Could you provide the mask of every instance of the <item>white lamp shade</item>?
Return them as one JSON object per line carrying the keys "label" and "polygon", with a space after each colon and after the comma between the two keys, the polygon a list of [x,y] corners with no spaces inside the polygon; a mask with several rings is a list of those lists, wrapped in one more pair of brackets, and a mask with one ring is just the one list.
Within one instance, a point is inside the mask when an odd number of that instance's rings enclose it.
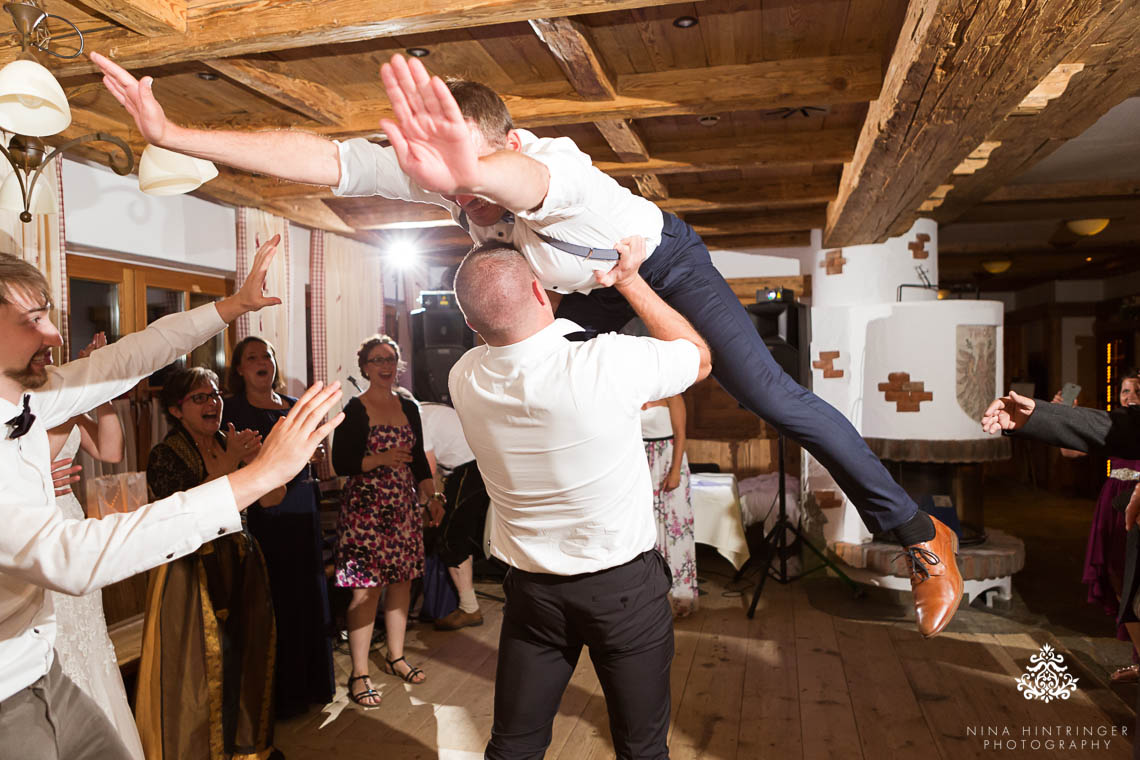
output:
{"label": "white lamp shade", "polygon": [[139,163],[139,185],[141,190],[151,195],[162,196],[180,194],[190,192],[217,176],[218,172],[214,164],[208,161],[177,153],[149,144],[144,150]]}
{"label": "white lamp shade", "polygon": [[[34,188],[28,210],[33,214],[51,214],[57,212],[57,206],[51,186],[55,174],[50,172],[38,179]],[[0,209],[17,212],[24,210],[21,186],[13,170],[0,185]]]}
{"label": "white lamp shade", "polygon": [[63,90],[59,84],[46,68],[32,60],[19,59],[9,63],[0,70],[0,128],[6,131],[28,136],[47,136],[57,134],[67,128],[71,122],[71,112]]}
{"label": "white lamp shade", "polygon": [[1108,218],[1089,218],[1085,219],[1070,220],[1065,223],[1070,231],[1078,235],[1085,236],[1092,236],[1097,234],[1104,230],[1108,225],[1110,221]]}

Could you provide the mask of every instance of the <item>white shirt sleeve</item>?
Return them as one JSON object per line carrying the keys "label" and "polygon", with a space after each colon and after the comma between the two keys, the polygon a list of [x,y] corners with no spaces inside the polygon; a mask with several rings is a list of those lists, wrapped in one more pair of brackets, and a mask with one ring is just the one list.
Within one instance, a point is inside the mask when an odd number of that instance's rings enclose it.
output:
{"label": "white shirt sleeve", "polygon": [[606,352],[597,359],[607,388],[623,399],[623,406],[637,411],[644,403],[677,395],[692,385],[696,380],[700,365],[700,352],[694,344],[686,340],[663,341],[658,339],[617,334],[605,334],[597,337],[584,345],[596,343],[598,349]]}
{"label": "white shirt sleeve", "polygon": [[368,196],[377,195],[388,198],[439,205],[451,209],[452,205],[439,194],[425,191],[408,177],[400,167],[393,148],[374,144],[363,138],[355,138],[337,143],[340,165],[340,184],[332,189],[336,196]]}
{"label": "white shirt sleeve", "polygon": [[29,506],[5,505],[5,528],[0,533],[0,572],[18,577],[27,582],[72,595],[82,595],[192,552],[208,541],[241,530],[239,513],[227,478],[221,478],[144,506],[130,513],[116,513],[100,519],[73,520],[65,518],[59,510],[39,504]]}
{"label": "white shirt sleeve", "polygon": [[187,312],[168,315],[156,321],[144,330],[124,336],[112,344],[96,350],[89,356],[49,370],[49,382],[32,393],[33,409],[38,418],[37,423],[51,428],[78,414],[86,412],[132,388],[143,378],[197,347],[227,327],[212,303]]}

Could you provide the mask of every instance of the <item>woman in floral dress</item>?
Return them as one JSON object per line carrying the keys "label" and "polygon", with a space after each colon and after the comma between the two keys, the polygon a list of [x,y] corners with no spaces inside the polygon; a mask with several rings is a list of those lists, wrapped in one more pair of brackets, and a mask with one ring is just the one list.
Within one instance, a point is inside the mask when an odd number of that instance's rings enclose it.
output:
{"label": "woman in floral dress", "polygon": [[381,698],[370,681],[368,657],[378,602],[386,587],[384,611],[388,651],[384,671],[417,685],[427,678],[422,670],[408,664],[403,651],[412,579],[423,575],[424,555],[422,535],[424,517],[419,503],[427,501],[430,524],[437,524],[443,513],[442,501],[434,492],[434,483],[424,450],[422,425],[416,400],[395,386],[401,359],[398,345],[388,336],[375,336],[365,341],[357,352],[358,366],[370,387],[344,407],[345,418],[334,437],[331,460],[337,473],[348,476],[340,513],[336,559],[336,584],[354,590],[347,612],[349,644],[353,668],[347,687],[351,700],[368,709],[379,705]]}
{"label": "woman in floral dress", "polygon": [[650,467],[657,532],[656,548],[664,557],[671,571],[673,582],[670,600],[676,616],[687,616],[698,608],[698,591],[692,506],[690,496],[689,469],[685,451],[685,405],[680,395],[645,404],[642,411],[642,432]]}

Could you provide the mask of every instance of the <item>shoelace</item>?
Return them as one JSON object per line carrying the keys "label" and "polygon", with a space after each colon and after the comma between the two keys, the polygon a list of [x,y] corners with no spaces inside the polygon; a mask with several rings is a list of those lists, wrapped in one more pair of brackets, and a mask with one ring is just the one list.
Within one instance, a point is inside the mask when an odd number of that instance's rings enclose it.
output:
{"label": "shoelace", "polygon": [[921,580],[926,580],[931,576],[925,564],[936,565],[941,563],[940,558],[932,552],[920,546],[916,545],[907,548],[902,552],[895,555],[892,559],[902,556],[906,556],[912,573],[920,576]]}

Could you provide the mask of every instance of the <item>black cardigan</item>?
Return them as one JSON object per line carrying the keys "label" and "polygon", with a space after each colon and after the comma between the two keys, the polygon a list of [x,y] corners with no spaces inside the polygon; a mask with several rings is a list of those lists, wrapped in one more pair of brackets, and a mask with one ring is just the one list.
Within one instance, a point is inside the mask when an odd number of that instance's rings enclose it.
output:
{"label": "black cardigan", "polygon": [[[335,431],[332,446],[332,463],[337,475],[362,475],[362,461],[367,452],[367,444],[370,427],[367,411],[358,397],[354,397],[344,407],[345,418]],[[415,438],[410,466],[417,483],[432,478],[430,467],[424,451],[422,425],[418,403],[404,392],[399,392],[399,397],[402,409],[413,431]]]}

